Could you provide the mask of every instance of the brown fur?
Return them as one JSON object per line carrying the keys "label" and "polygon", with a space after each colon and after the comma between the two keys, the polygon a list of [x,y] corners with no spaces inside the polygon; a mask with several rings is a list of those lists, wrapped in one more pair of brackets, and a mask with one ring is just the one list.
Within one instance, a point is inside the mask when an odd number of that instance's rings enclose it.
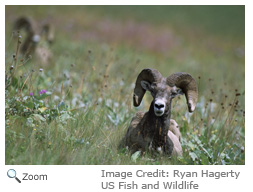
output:
{"label": "brown fur", "polygon": [[154,69],[143,69],[140,73],[137,78],[133,96],[133,102],[135,107],[139,106],[146,91],[149,91],[153,97],[153,100],[150,106],[149,111],[145,113],[139,112],[133,117],[124,139],[121,141],[120,146],[127,147],[133,152],[140,150],[144,152],[145,150],[150,149],[157,150],[166,154],[175,156],[182,155],[182,149],[180,141],[181,139],[181,134],[176,121],[170,120],[171,112],[171,105],[172,99],[178,95],[185,94],[189,112],[193,112],[197,103],[198,91],[196,82],[190,74],[182,72],[174,73],[166,78],[163,77],[160,72]]}

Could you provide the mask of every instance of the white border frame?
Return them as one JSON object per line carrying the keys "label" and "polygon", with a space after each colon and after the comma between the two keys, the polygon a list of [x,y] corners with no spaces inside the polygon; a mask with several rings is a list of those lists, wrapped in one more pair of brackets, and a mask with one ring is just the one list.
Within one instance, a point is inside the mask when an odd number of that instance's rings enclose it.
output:
{"label": "white border frame", "polygon": [[[109,166],[101,165],[73,165],[40,165],[36,166],[32,165],[28,166],[16,165],[15,166],[5,165],[5,129],[4,95],[4,73],[5,69],[3,63],[5,63],[4,51],[5,43],[5,30],[4,26],[5,20],[5,5],[26,5],[33,4],[36,2],[25,0],[21,1],[11,0],[4,0],[1,4],[0,10],[1,27],[2,35],[0,36],[1,42],[0,46],[2,63],[0,71],[0,87],[2,91],[0,95],[1,105],[0,115],[1,129],[0,139],[1,143],[0,147],[1,151],[0,160],[0,174],[1,188],[4,189],[14,191],[56,191],[64,190],[69,191],[79,190],[84,191],[106,191],[101,189],[101,182],[112,181],[130,181],[134,180],[138,183],[155,183],[155,181],[172,181],[176,178],[131,178],[125,180],[114,178],[101,178],[101,170],[114,171],[132,171],[134,175],[136,170],[141,169],[145,171],[153,171],[159,169],[171,172],[176,169],[183,171],[196,171],[200,172],[203,169],[207,169],[210,171],[240,171],[240,175],[238,179],[230,178],[222,178],[217,180],[210,178],[189,178],[200,185],[199,191],[251,191],[253,187],[251,186],[252,179],[251,175],[252,149],[252,124],[247,117],[251,116],[250,107],[252,107],[252,93],[250,84],[253,80],[251,75],[253,62],[251,56],[252,55],[251,44],[253,44],[252,37],[253,33],[252,28],[253,9],[251,1],[241,0],[215,0],[211,1],[191,0],[163,1],[159,0],[153,1],[136,1],[130,0],[119,3],[115,1],[105,2],[96,0],[84,2],[86,5],[95,5],[104,4],[111,5],[115,4],[122,5],[130,4],[135,5],[140,5],[144,3],[150,5],[166,4],[171,5],[245,5],[246,28],[245,43],[245,69],[246,75],[245,82],[246,94],[245,99],[247,104],[246,107],[246,154],[245,165],[221,166],[173,166],[147,166],[113,165]],[[12,168],[17,170],[17,177],[22,178],[21,173],[40,174],[48,174],[48,181],[25,181],[19,184],[13,179],[9,179],[6,174],[7,170]],[[52,2],[53,1],[45,0],[40,5],[58,5],[62,4],[67,5],[78,4],[84,4],[80,1],[73,0],[69,1],[64,0]],[[111,191],[127,191],[125,190],[108,190]],[[159,191],[168,191],[159,189]]]}

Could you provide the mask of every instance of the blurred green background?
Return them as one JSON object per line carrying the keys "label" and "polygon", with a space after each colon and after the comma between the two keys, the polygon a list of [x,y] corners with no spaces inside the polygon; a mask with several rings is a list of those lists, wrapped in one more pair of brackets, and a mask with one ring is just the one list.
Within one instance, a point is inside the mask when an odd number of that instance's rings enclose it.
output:
{"label": "blurred green background", "polygon": [[245,6],[229,6],[225,5],[217,6],[213,5],[207,6],[168,6],[162,5],[164,6],[6,6],[6,18],[8,19],[17,14],[16,16],[25,15],[30,15],[34,17],[43,18],[50,16],[54,16],[64,14],[63,18],[74,19],[77,15],[86,20],[87,15],[92,22],[92,18],[99,18],[117,20],[125,21],[128,20],[133,20],[139,22],[146,22],[158,25],[166,25],[172,27],[174,27],[181,32],[185,30],[202,30],[211,34],[216,33],[220,35],[239,37],[243,40],[244,39],[245,25]]}

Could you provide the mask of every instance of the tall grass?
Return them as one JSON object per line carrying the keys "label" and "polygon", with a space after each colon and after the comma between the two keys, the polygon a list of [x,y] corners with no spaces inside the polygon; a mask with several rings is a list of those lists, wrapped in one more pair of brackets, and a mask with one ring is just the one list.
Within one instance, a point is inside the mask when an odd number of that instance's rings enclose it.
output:
{"label": "tall grass", "polygon": [[[25,57],[18,53],[24,39],[12,37],[11,26],[7,26],[6,33],[6,77],[5,102],[6,164],[244,164],[245,124],[245,119],[244,55],[243,50],[244,42],[240,37],[231,41],[228,37],[224,39],[219,36],[207,34],[200,29],[200,36],[192,35],[192,30],[187,30],[182,34],[178,35],[162,24],[158,25],[148,21],[143,27],[154,34],[145,34],[154,39],[150,42],[155,46],[145,46],[145,41],[128,43],[132,36],[125,39],[118,35],[119,31],[115,29],[104,34],[93,28],[92,22],[98,21],[112,24],[109,16],[105,21],[98,15],[94,16],[88,11],[87,15],[90,21],[80,19],[83,10],[77,9],[73,16],[74,27],[58,26],[62,31],[57,33],[56,42],[50,48],[54,55],[49,65],[43,65],[35,55],[31,57]],[[143,156],[133,160],[127,150],[118,150],[117,147],[135,113],[140,110],[147,111],[152,97],[147,93],[140,107],[136,110],[132,105],[132,93],[135,79],[140,71],[148,67],[156,68],[165,76],[174,72],[183,71],[191,73],[198,82],[199,92],[199,101],[195,112],[190,115],[187,111],[185,98],[181,96],[173,100],[172,113],[172,118],[178,122],[182,135],[182,144],[184,152],[182,157],[174,158],[147,153]],[[165,44],[159,44],[170,50],[167,54],[154,49],[160,41],[160,34],[167,34],[171,35],[172,48]],[[57,25],[67,18],[64,11],[55,7],[48,9],[44,7],[45,11],[54,9],[56,15],[52,21]],[[89,39],[86,35],[78,37],[74,36],[89,25],[91,32],[98,35],[93,39]],[[139,21],[124,28],[134,34],[146,33],[138,25]],[[22,7],[33,16],[39,15],[28,7]],[[8,18],[13,17],[10,10],[16,10],[16,7],[11,7],[7,11]],[[63,15],[62,21],[58,15]]]}

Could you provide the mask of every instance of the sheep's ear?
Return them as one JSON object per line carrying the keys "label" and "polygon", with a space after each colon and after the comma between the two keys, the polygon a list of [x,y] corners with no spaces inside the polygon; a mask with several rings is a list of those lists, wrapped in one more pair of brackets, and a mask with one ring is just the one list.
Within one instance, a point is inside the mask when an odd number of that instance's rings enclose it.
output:
{"label": "sheep's ear", "polygon": [[182,89],[180,88],[176,88],[176,91],[177,95],[184,95],[184,93]]}
{"label": "sheep's ear", "polygon": [[146,90],[146,91],[150,91],[151,89],[151,85],[148,81],[142,80],[141,83],[142,88]]}
{"label": "sheep's ear", "polygon": [[172,96],[175,97],[178,95],[184,95],[184,93],[182,89],[175,86],[174,86],[172,90]]}

